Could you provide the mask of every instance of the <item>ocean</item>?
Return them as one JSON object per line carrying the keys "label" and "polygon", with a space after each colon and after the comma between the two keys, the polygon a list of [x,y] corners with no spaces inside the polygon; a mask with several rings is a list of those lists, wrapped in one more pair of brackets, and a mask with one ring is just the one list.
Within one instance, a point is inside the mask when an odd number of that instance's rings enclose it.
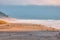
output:
{"label": "ocean", "polygon": [[11,6],[13,5],[9,6],[4,5],[6,6],[4,6],[0,5],[0,11],[6,14],[11,17],[21,19],[38,19],[36,20],[40,19],[39,20],[43,19],[44,20],[51,19],[56,20],[60,20],[60,6],[41,6],[31,5],[27,5],[21,6],[23,5],[17,6]]}

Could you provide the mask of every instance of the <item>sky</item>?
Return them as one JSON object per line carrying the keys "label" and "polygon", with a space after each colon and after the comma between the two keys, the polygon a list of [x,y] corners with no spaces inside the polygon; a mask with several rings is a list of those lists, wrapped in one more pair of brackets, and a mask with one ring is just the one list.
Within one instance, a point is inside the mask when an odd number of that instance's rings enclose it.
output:
{"label": "sky", "polygon": [[58,5],[59,7],[60,3],[60,0],[0,0],[0,5],[54,5],[54,6]]}

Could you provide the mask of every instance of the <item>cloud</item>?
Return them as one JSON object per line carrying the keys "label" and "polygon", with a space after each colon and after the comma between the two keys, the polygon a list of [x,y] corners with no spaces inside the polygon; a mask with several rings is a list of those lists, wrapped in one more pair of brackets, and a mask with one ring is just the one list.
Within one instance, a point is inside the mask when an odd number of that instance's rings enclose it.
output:
{"label": "cloud", "polygon": [[60,7],[60,0],[0,0],[0,5],[59,5]]}

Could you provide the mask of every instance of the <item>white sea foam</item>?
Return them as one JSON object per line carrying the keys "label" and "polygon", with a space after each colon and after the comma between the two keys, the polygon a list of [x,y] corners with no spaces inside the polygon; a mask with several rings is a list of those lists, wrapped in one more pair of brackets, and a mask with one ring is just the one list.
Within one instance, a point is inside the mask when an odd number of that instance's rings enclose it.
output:
{"label": "white sea foam", "polygon": [[52,27],[60,29],[60,20],[32,20],[28,19],[24,20],[26,19],[21,19],[9,18],[0,18],[0,20],[2,20],[6,21],[10,23],[23,23],[36,24],[40,24],[44,25],[48,27]]}

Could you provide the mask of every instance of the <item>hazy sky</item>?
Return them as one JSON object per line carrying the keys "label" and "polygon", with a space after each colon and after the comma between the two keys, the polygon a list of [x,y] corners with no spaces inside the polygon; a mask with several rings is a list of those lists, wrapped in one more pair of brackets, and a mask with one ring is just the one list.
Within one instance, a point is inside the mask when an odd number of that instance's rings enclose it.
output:
{"label": "hazy sky", "polygon": [[60,5],[60,0],[0,0],[0,5]]}

